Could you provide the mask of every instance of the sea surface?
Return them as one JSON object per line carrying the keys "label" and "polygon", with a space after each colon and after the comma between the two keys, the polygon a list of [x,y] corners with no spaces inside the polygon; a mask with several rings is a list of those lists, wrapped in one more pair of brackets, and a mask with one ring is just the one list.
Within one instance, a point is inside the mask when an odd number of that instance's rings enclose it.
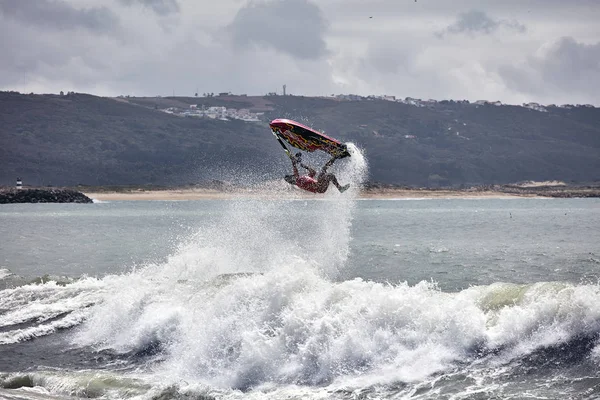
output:
{"label": "sea surface", "polygon": [[305,199],[99,202],[94,204],[25,204],[0,206],[0,399],[61,399],[75,397],[110,399],[491,399],[595,399],[600,397],[600,205],[599,199],[448,199],[358,200],[353,192],[341,195],[333,191],[320,200]]}

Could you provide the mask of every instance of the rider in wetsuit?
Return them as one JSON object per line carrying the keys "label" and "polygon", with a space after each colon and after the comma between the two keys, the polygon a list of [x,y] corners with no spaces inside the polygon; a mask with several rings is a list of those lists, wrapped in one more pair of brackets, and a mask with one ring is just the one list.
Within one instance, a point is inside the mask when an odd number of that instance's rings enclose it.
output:
{"label": "rider in wetsuit", "polygon": [[[325,193],[332,182],[340,192],[344,192],[349,188],[349,184],[342,186],[339,183],[335,175],[327,173],[327,169],[334,163],[337,157],[333,156],[323,167],[318,175],[314,169],[302,163],[301,158],[301,154],[300,152],[293,156],[291,158],[293,169],[293,175],[287,175],[283,178],[289,183],[295,185],[302,189],[315,193]],[[308,170],[308,175],[300,175],[297,166],[297,164]]]}

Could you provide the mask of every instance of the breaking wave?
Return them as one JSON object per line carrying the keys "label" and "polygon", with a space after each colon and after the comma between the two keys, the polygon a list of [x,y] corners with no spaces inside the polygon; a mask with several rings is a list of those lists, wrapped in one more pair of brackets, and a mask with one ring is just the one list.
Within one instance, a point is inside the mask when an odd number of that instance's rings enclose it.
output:
{"label": "breaking wave", "polygon": [[[600,286],[549,282],[524,285],[497,283],[452,293],[442,291],[433,283],[382,283],[360,280],[338,281],[349,253],[350,231],[356,195],[366,172],[366,162],[354,146],[352,158],[338,169],[340,179],[351,182],[354,188],[343,194],[330,190],[323,201],[289,200],[229,201],[227,217],[215,224],[201,227],[163,264],[148,265],[126,274],[96,278],[83,278],[61,284],[51,281],[18,286],[0,291],[0,344],[8,345],[40,338],[69,328],[68,347],[131,361],[124,369],[106,365],[106,370],[92,373],[56,369],[9,373],[0,376],[0,388],[26,391],[36,387],[64,396],[184,398],[189,395],[197,397],[344,398],[394,396],[424,397],[459,392],[477,396],[510,390],[499,383],[517,381],[524,371],[531,374],[559,371],[552,380],[539,385],[557,396],[556,386],[563,388],[582,377],[572,366],[597,370],[600,365]],[[582,390],[597,395],[599,382],[592,376]],[[285,218],[294,212],[304,218]]]}

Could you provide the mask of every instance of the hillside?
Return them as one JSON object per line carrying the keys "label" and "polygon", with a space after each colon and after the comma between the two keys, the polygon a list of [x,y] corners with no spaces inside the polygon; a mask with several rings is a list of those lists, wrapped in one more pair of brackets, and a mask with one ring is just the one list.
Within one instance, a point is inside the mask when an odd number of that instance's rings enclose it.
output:
{"label": "hillside", "polygon": [[178,185],[214,179],[230,180],[235,172],[243,170],[254,171],[258,174],[273,170],[269,160],[276,160],[273,154],[281,155],[264,125],[246,123],[239,121],[219,121],[182,118],[120,101],[81,94],[62,96],[34,96],[1,93],[0,101],[0,184],[12,184],[16,177],[21,177],[25,183],[41,185],[110,185],[143,184]]}
{"label": "hillside", "polygon": [[[409,186],[456,186],[509,183],[527,180],[560,180],[568,182],[591,182],[600,180],[600,109],[584,106],[568,108],[546,107],[547,113],[517,106],[476,105],[450,101],[416,105],[373,99],[358,101],[290,96],[249,97],[235,96],[200,98],[102,98],[84,94],[54,95],[25,95],[0,91],[0,184],[11,185],[18,176],[31,185],[133,185],[137,184],[182,185],[217,180],[239,181],[246,183],[280,176],[288,165],[268,128],[268,121],[275,118],[291,118],[328,133],[344,141],[352,141],[364,149],[370,163],[370,181]],[[164,113],[161,109],[187,110],[192,103],[199,108],[216,106],[261,112],[260,122],[187,117]]]}

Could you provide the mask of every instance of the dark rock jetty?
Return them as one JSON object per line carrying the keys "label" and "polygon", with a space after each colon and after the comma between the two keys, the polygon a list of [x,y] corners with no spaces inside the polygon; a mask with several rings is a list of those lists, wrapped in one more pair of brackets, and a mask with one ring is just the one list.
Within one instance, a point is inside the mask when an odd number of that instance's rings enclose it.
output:
{"label": "dark rock jetty", "polygon": [[47,188],[25,188],[21,189],[11,188],[0,188],[0,204],[17,203],[93,203],[92,199],[91,199],[82,193],[71,189]]}

